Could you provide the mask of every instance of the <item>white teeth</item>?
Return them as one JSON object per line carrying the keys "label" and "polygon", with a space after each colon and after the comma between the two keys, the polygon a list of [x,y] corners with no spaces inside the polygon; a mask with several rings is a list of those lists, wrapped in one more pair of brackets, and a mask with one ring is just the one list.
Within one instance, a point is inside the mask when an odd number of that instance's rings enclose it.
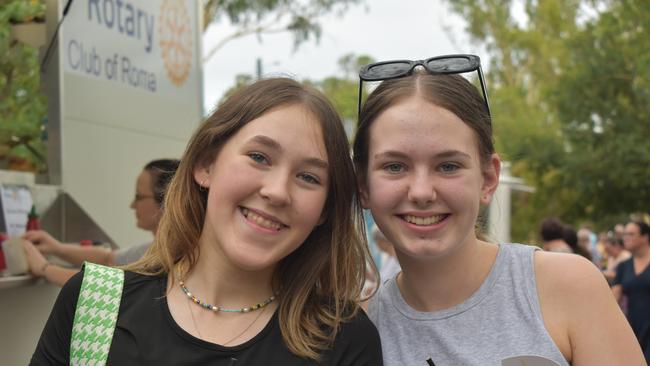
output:
{"label": "white teeth", "polygon": [[427,217],[423,217],[408,215],[403,215],[404,220],[408,222],[419,226],[423,226],[432,225],[437,223],[441,221],[445,218],[445,215],[435,215]]}
{"label": "white teeth", "polygon": [[245,208],[242,208],[242,212],[245,217],[249,220],[254,222],[260,226],[271,229],[279,231],[284,225],[275,221],[270,220],[263,217]]}

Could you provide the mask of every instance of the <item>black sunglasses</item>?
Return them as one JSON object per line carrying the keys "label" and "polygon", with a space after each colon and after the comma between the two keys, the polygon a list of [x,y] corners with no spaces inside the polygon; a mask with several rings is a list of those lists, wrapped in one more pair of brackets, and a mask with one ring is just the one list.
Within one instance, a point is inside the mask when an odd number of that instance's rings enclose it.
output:
{"label": "black sunglasses", "polygon": [[408,76],[412,74],[416,66],[421,66],[430,74],[456,74],[477,71],[478,73],[483,96],[488,113],[491,117],[486,85],[480,63],[480,59],[477,55],[461,54],[454,54],[434,57],[424,60],[413,61],[405,60],[396,60],[379,62],[363,66],[360,70],[359,75],[360,79],[358,101],[358,115],[360,117],[362,96],[362,87],[363,81],[378,81],[394,79]]}

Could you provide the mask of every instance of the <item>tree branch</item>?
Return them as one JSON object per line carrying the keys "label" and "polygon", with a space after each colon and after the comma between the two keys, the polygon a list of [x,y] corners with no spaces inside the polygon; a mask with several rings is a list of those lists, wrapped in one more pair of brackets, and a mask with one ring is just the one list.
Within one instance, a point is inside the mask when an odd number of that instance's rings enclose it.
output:
{"label": "tree branch", "polygon": [[11,93],[13,82],[14,67],[5,72],[6,82],[5,86],[0,94],[0,99],[5,100],[9,98]]}
{"label": "tree branch", "polygon": [[233,40],[239,38],[254,34],[268,34],[279,33],[287,31],[286,27],[282,28],[272,29],[265,29],[262,27],[257,27],[250,29],[243,29],[239,31],[233,33],[218,42],[215,46],[211,48],[207,55],[202,59],[203,63],[205,63],[228,42]]}

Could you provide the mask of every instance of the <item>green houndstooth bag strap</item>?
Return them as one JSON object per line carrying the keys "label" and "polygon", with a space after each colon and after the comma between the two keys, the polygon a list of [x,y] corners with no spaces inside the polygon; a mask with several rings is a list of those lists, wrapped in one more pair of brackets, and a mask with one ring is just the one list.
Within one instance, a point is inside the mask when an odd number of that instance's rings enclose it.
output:
{"label": "green houndstooth bag strap", "polygon": [[108,267],[86,262],[84,266],[84,275],[76,308],[71,338],[70,359],[70,365],[105,365],[108,355],[119,311],[124,279],[124,270]]}

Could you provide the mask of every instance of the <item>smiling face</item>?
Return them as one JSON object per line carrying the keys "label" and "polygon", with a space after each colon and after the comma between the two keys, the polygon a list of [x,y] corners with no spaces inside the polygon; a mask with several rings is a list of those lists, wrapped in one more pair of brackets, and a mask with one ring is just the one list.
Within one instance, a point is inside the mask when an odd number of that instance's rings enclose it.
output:
{"label": "smiling face", "polygon": [[480,204],[487,204],[497,185],[500,162],[497,156],[493,155],[486,167],[482,167],[475,134],[464,122],[451,112],[416,96],[405,99],[386,109],[372,123],[369,133],[368,165],[361,189],[364,206],[370,209],[377,224],[399,253],[415,258],[439,257],[458,247],[476,239],[474,231]]}
{"label": "smiling face", "polygon": [[245,125],[223,145],[214,162],[208,167],[198,167],[194,172],[195,181],[209,189],[206,214],[201,237],[201,251],[205,253],[206,246],[214,248],[219,256],[234,267],[245,270],[262,270],[272,267],[302,244],[321,219],[328,192],[328,161],[320,125],[312,113],[300,104],[277,107]]}

